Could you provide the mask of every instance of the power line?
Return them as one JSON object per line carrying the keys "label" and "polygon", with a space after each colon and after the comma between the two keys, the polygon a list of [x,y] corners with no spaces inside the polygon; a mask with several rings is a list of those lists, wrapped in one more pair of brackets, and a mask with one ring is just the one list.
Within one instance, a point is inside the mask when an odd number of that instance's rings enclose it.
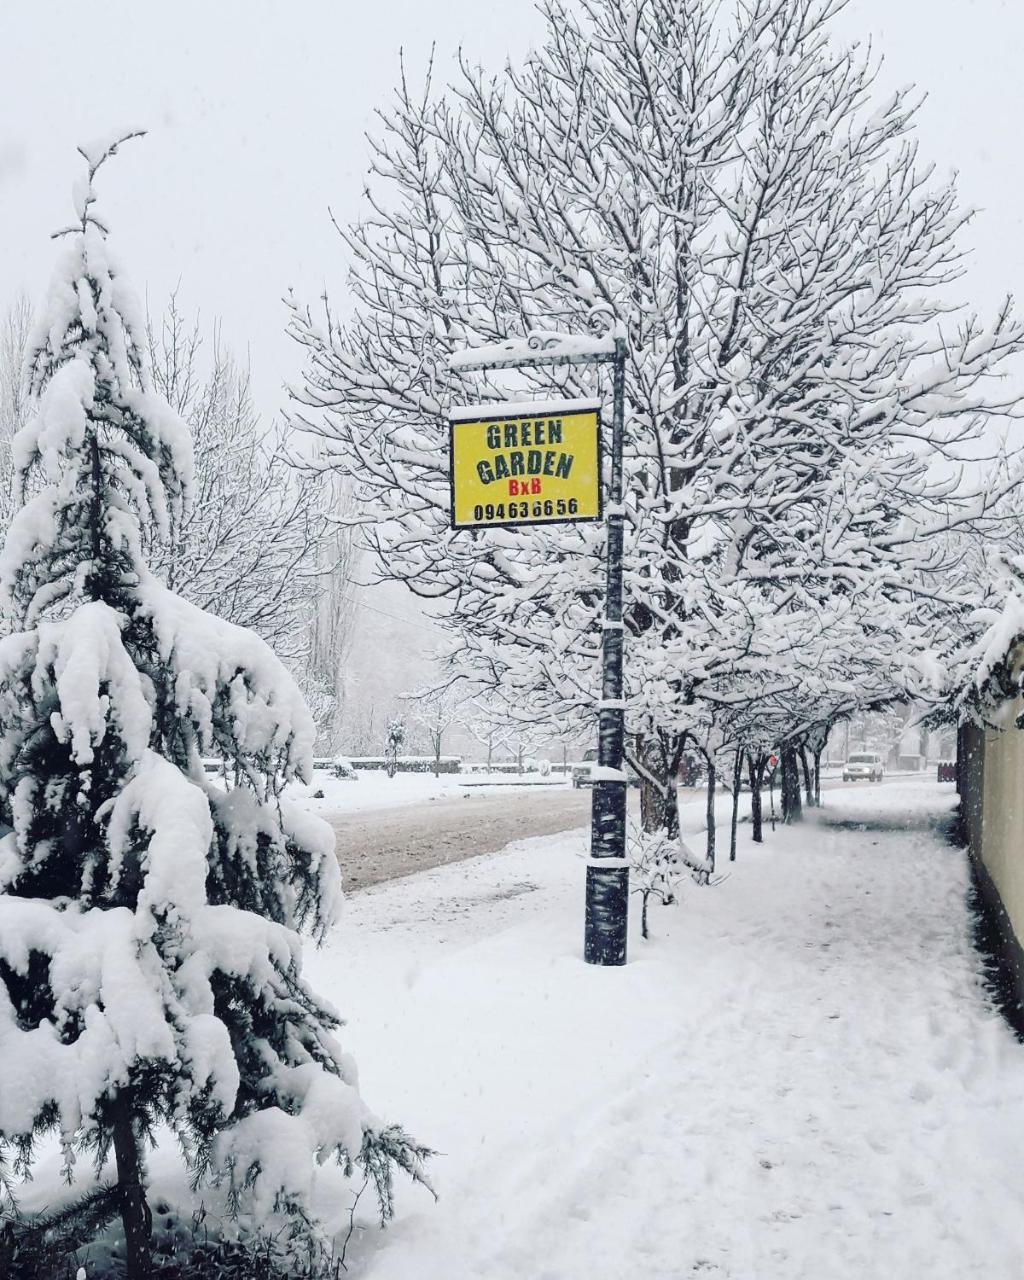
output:
{"label": "power line", "polygon": [[343,597],[343,602],[351,605],[357,609],[366,609],[407,626],[420,629],[445,630],[440,624],[424,619],[418,621],[401,617],[362,600],[357,600]]}

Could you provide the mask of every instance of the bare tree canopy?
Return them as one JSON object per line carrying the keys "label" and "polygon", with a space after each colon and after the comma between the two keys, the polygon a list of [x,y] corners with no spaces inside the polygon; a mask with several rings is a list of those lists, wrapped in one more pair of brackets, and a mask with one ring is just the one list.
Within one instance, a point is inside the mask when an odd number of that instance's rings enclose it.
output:
{"label": "bare tree canopy", "polygon": [[[937,615],[926,602],[961,555],[957,540],[991,525],[1003,496],[1021,487],[1018,456],[982,476],[988,420],[1017,410],[997,378],[1024,338],[1008,303],[989,321],[950,308],[962,264],[958,238],[968,215],[917,152],[913,90],[880,99],[870,57],[829,41],[835,0],[749,0],[730,19],[719,5],[656,0],[639,7],[621,0],[548,1],[546,44],[520,67],[495,75],[465,64],[454,87],[415,94],[404,78],[380,125],[365,218],[341,232],[352,258],[350,320],[292,305],[292,333],[308,350],[306,381],[294,391],[294,422],[317,435],[328,463],[353,480],[361,529],[383,573],[448,606],[457,670],[531,701],[551,719],[594,714],[603,538],[598,526],[452,532],[448,518],[447,413],[450,406],[517,392],[591,395],[595,388],[588,373],[472,377],[448,368],[453,352],[541,328],[593,333],[614,324],[629,337],[626,544],[629,721],[651,772],[667,792],[689,737],[711,758],[738,735],[775,741],[914,688],[931,668]],[[946,607],[966,608],[976,596],[938,588]]]}

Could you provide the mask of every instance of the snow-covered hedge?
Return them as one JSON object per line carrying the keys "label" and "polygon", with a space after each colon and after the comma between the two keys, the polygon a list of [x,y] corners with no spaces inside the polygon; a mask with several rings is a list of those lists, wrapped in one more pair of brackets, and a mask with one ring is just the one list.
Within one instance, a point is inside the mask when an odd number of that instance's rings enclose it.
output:
{"label": "snow-covered hedge", "polygon": [[516,761],[493,763],[489,767],[484,763],[472,763],[464,764],[462,770],[464,772],[500,774],[504,775],[524,773],[524,774],[565,773],[571,772],[572,765],[561,766],[531,758],[524,761],[521,768]]}
{"label": "snow-covered hedge", "polygon": [[[445,774],[455,774],[462,772],[462,758],[457,756],[441,756],[438,762],[434,756],[400,756],[397,761],[397,772],[426,773],[438,772]],[[356,770],[372,771],[383,770],[387,767],[387,760],[382,756],[375,757],[350,757],[351,763]]]}

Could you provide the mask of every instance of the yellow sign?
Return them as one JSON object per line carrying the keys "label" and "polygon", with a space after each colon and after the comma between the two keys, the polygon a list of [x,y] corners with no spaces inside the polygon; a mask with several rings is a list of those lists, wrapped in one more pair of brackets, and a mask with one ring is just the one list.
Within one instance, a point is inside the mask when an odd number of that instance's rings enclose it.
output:
{"label": "yellow sign", "polygon": [[601,519],[600,453],[600,413],[596,401],[562,401],[534,404],[485,405],[452,411],[450,460],[453,528],[525,525],[596,520]]}

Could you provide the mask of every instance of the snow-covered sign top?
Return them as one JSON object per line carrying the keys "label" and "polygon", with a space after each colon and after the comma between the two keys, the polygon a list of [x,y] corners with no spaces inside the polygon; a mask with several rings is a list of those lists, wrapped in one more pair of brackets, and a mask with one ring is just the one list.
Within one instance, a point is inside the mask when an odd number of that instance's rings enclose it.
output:
{"label": "snow-covered sign top", "polygon": [[448,415],[451,421],[467,421],[507,414],[511,419],[532,416],[548,416],[598,410],[603,406],[599,398],[574,398],[576,399],[520,400],[498,401],[456,406],[449,408]]}
{"label": "snow-covered sign top", "polygon": [[525,339],[510,339],[502,342],[469,349],[451,354],[448,366],[454,371],[483,363],[512,364],[517,361],[527,362],[537,357],[609,357],[615,353],[615,336],[597,337],[532,330]]}

